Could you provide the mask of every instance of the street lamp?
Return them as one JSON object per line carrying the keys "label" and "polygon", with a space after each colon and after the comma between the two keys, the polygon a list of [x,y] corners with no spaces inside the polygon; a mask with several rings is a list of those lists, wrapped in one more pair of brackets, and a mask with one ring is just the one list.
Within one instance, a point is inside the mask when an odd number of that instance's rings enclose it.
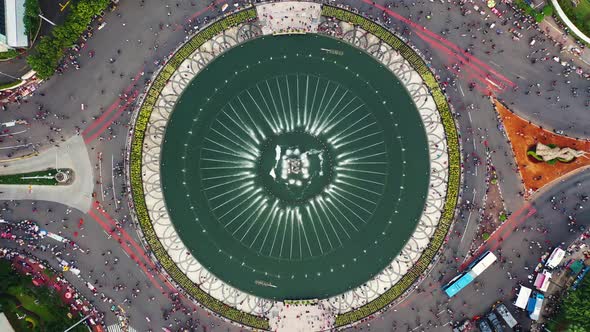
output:
{"label": "street lamp", "polygon": [[45,17],[41,14],[39,12],[38,16],[45,21],[54,26],[55,26],[57,25]]}

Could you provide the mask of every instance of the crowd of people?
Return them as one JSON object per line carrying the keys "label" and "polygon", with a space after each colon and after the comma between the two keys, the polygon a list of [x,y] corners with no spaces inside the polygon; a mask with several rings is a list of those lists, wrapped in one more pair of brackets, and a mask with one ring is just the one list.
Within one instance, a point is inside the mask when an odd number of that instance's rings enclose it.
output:
{"label": "crowd of people", "polygon": [[[467,44],[466,51],[472,53],[480,52],[487,55],[501,55],[508,50],[495,40],[503,34],[514,34],[511,29],[518,31],[535,31],[536,44],[528,46],[528,54],[523,61],[527,61],[535,67],[546,66],[552,77],[543,82],[521,83],[512,91],[524,95],[535,95],[546,100],[547,104],[564,112],[571,107],[568,101],[571,96],[574,100],[583,99],[586,106],[590,104],[590,87],[574,86],[572,77],[590,78],[589,74],[573,61],[564,59],[562,52],[568,49],[563,40],[558,40],[530,18],[506,9],[502,18],[489,14],[487,21],[478,17],[458,23],[450,22],[439,33],[444,36],[471,40]],[[169,302],[162,316],[168,327],[191,330],[202,325],[195,307],[190,305],[177,293],[156,294],[150,284],[128,283],[136,278],[131,273],[117,272],[116,266],[121,258],[113,254],[112,250],[106,250],[99,255],[104,256],[104,267],[90,268],[82,272],[82,277],[97,289],[96,300],[111,304],[116,302],[115,297],[108,294],[124,294],[119,302],[130,305],[139,301],[157,302],[164,296]],[[51,242],[39,234],[40,228],[36,222],[25,220],[0,224],[3,238],[14,242],[16,246],[34,254],[48,253],[69,262],[71,266],[78,267],[85,256],[93,254],[89,250],[70,243]],[[37,112],[29,118],[23,118],[36,126],[46,128],[46,142],[30,142],[25,138],[13,138],[23,148],[7,149],[0,152],[9,158],[25,149],[42,148],[42,143],[58,144],[64,139],[63,122],[71,117],[60,110],[49,110],[42,100],[50,98],[41,91],[35,99]],[[149,85],[151,75],[167,62],[169,55],[153,60],[145,70],[144,80],[137,83],[131,92],[121,91],[119,95],[127,106],[123,117],[109,125],[106,131],[97,137],[99,141],[115,141],[121,133],[128,133],[130,126],[127,121],[135,106],[134,99]],[[97,61],[94,50],[89,49],[85,40],[73,48],[60,65],[57,73],[65,75],[68,70],[76,70],[87,63],[92,64]],[[433,14],[428,1],[391,1],[386,4],[387,8],[413,13],[407,17],[416,22],[426,22],[432,20]],[[367,11],[361,14],[381,23],[408,40],[414,33],[411,27],[396,21],[386,13],[367,6]],[[45,227],[56,229],[56,234],[81,229],[72,224],[65,213],[63,218],[52,216],[53,211],[43,210],[46,220],[39,219],[39,223],[45,223]],[[211,16],[204,16],[184,22],[181,27],[184,32],[183,41],[221,12],[221,8],[214,4]],[[576,220],[576,211],[565,207],[566,197],[560,197],[549,202],[568,219],[569,232],[583,233]],[[446,90],[457,89],[457,78],[452,72],[460,72],[464,64],[457,62],[446,65],[447,74],[441,74],[441,82]],[[466,16],[475,14],[470,12],[477,1],[461,1],[445,1],[448,11],[460,10]],[[551,244],[535,241],[528,241],[529,254],[516,250],[509,253],[518,258],[522,255],[536,254],[549,248]],[[173,30],[179,27],[162,22],[145,27],[156,36],[164,30]],[[462,201],[459,217],[464,218],[469,211],[478,212],[481,207],[473,202]],[[546,226],[527,226],[517,228],[517,232],[546,234],[550,231]],[[87,116],[74,126],[78,135],[90,122],[99,118],[100,114]],[[123,217],[117,219],[118,225],[113,230],[113,234],[121,235],[119,228],[129,227],[130,222],[127,214],[123,213]],[[117,198],[108,194],[114,184],[110,184],[103,193],[105,206],[113,206]],[[115,49],[105,62],[114,65],[125,50]],[[514,278],[510,273],[514,267],[509,258],[500,261],[510,279]],[[481,160],[469,153],[463,162],[479,167]],[[116,190],[122,198],[128,195],[128,189],[122,180]],[[163,48],[174,50],[177,45],[156,44],[149,49],[155,52]],[[339,26],[332,22],[319,27],[340,34]],[[434,319],[425,323],[427,327],[437,327],[445,323]],[[426,60],[432,60],[434,50],[422,49]],[[124,152],[117,157],[116,167],[123,169]],[[487,129],[469,128],[485,138]],[[456,257],[446,256],[446,263],[458,265]],[[567,99],[560,93],[565,84],[570,94]],[[284,19],[279,17],[268,17],[279,26]],[[5,209],[12,209],[20,203],[4,203]],[[451,314],[452,319],[466,315],[464,312]],[[434,279],[443,280],[446,272],[442,271]],[[113,77],[127,76],[112,69]],[[141,46],[145,41],[133,40],[129,42]],[[28,99],[18,98],[16,103],[28,103]],[[119,315],[125,315],[120,309],[112,309]],[[125,25],[123,18],[119,15],[118,20]],[[302,20],[296,26],[308,24]],[[460,237],[462,233],[454,233],[453,237]],[[588,199],[580,198],[580,205]],[[105,94],[100,88],[96,93]],[[121,171],[116,177],[124,176]]]}

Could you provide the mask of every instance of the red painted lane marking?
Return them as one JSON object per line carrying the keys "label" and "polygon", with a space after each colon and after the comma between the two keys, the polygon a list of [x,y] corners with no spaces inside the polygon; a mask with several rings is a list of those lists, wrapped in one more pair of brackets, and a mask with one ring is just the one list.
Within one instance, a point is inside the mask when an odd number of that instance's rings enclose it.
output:
{"label": "red painted lane marking", "polygon": [[[507,228],[504,232],[502,236],[498,238],[494,245],[490,250],[495,250],[500,246],[501,242],[513,232],[513,229]],[[535,208],[531,208],[528,213],[519,220],[520,221],[516,223],[512,226],[517,226],[519,225],[537,212]]]}
{"label": "red painted lane marking", "polygon": [[[129,257],[133,259],[139,265],[150,280],[156,287],[163,291],[161,285],[157,283],[145,266],[138,260],[136,255],[132,251],[116,234],[110,233],[110,228],[96,215],[92,209],[87,213],[95,220],[112,236],[122,245],[124,250],[128,253]],[[160,273],[155,273],[163,284],[172,292],[176,293],[191,306],[198,309],[202,309],[201,307],[182,293],[164,276]],[[152,261],[147,258],[143,251],[131,238],[130,241],[147,262],[154,266]],[[114,225],[114,220],[100,208],[100,204],[95,200],[94,206]],[[126,233],[122,228],[121,230],[126,234]]]}
{"label": "red painted lane marking", "polygon": [[109,227],[96,215],[92,209],[88,213],[100,226],[118,241],[124,251],[127,252],[131,259],[135,261],[148,277],[151,280],[152,284],[162,291],[163,291],[163,287],[158,283],[156,281],[151,275],[143,263],[137,259],[133,252],[127,245],[124,241],[122,241],[118,235],[114,233],[110,233]]}
{"label": "red painted lane marking", "polygon": [[[143,258],[152,268],[152,269],[157,270],[157,269],[153,261],[148,258],[144,251],[128,234],[123,228],[116,228],[120,231],[127,241],[129,241],[132,245]],[[113,218],[104,211],[101,207],[99,202],[95,200],[94,206],[109,222],[113,227],[116,227],[116,223]],[[172,285],[171,285],[167,278],[158,273],[159,279],[172,291],[176,292],[178,290]],[[129,254],[135,257],[137,256],[133,254]]]}
{"label": "red painted lane marking", "polygon": [[390,16],[395,18],[403,22],[412,27],[418,31],[423,32],[429,35],[447,45],[447,47],[452,49],[459,53],[463,54],[465,56],[471,61],[471,60],[483,67],[489,72],[496,76],[505,81],[512,86],[517,85],[504,76],[496,72],[493,68],[477,58],[461,49],[456,45],[437,34],[429,30],[424,27],[419,25],[384,6],[379,4],[375,4],[372,0],[361,0],[364,2],[376,8],[385,12]]}
{"label": "red painted lane marking", "polygon": [[[117,228],[122,234],[127,241],[130,242],[135,249],[152,268],[155,268],[155,264],[148,258],[145,252],[129,235],[124,228],[120,227],[122,228]],[[97,201],[94,204],[96,208],[101,214],[105,218],[106,218],[113,227],[116,227],[116,221],[108,214],[101,207]]]}
{"label": "red painted lane marking", "polygon": [[[535,213],[536,213],[536,209],[532,207],[530,203],[526,203],[524,206],[510,216],[510,217],[505,223],[501,225],[499,229],[493,233],[491,237],[481,246],[471,258],[463,263],[459,268],[460,271],[464,270],[467,266],[477,258],[483,251],[488,250],[493,251],[497,249],[501,241],[497,241],[501,233],[506,234],[506,231],[510,231],[511,228],[519,224],[523,222]],[[529,211],[526,215],[522,216],[522,213],[527,210]],[[506,228],[511,225],[512,227]],[[504,236],[501,238],[504,240]],[[491,245],[493,241],[495,243]]]}
{"label": "red painted lane marking", "polygon": [[[490,78],[488,73],[483,70],[470,61],[466,58],[454,53],[445,46],[440,43],[436,40],[423,34],[423,33],[417,31],[416,34],[422,39],[426,42],[432,47],[440,50],[450,58],[454,57],[454,60],[460,62],[462,67],[466,70],[465,73],[472,76],[482,82],[492,90],[495,89],[501,91],[499,87],[503,85],[502,83],[499,83]],[[458,78],[461,75],[457,74]]]}
{"label": "red painted lane marking", "polygon": [[[192,15],[189,19],[190,20],[191,20],[202,14],[208,10],[211,10],[213,7],[213,5],[210,5],[198,11]],[[227,0],[216,0],[215,3],[217,5],[225,2]]]}
{"label": "red painted lane marking", "polygon": [[91,142],[104,132],[121,114],[137,97],[139,93],[136,91],[128,98],[126,103],[118,109],[116,113],[104,123],[102,127],[98,129],[95,133],[90,136],[85,138],[84,141],[87,144]]}
{"label": "red painted lane marking", "polygon": [[[119,107],[122,100],[123,102],[123,98],[119,97],[118,97],[116,101],[98,118],[94,121],[82,132],[82,136],[86,136],[88,133],[90,131],[106,118],[118,105]],[[136,83],[140,76],[143,71],[143,66],[142,68],[136,75],[126,89],[124,93],[128,94]]]}

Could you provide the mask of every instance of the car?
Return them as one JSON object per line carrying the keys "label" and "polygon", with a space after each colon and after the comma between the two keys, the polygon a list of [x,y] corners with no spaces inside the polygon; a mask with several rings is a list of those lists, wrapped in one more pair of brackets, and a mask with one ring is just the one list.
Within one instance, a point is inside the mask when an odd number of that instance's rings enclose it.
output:
{"label": "car", "polygon": [[453,328],[453,332],[463,332],[470,331],[473,329],[473,325],[471,320],[468,319],[457,325]]}
{"label": "car", "polygon": [[495,332],[503,332],[503,329],[501,324],[497,316],[494,312],[490,312],[489,314],[488,312],[487,318],[491,323]]}
{"label": "car", "polygon": [[478,327],[481,332],[493,332],[493,331],[490,325],[485,318],[483,318],[477,321],[479,322],[477,323]]}

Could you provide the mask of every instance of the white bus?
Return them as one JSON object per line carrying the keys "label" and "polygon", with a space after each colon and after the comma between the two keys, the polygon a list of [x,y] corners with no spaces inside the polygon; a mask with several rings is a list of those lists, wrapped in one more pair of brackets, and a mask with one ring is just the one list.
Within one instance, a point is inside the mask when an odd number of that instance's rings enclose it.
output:
{"label": "white bus", "polygon": [[559,247],[558,247],[554,249],[546,263],[546,267],[550,269],[552,269],[556,267],[560,264],[563,259],[565,255],[565,251]]}

